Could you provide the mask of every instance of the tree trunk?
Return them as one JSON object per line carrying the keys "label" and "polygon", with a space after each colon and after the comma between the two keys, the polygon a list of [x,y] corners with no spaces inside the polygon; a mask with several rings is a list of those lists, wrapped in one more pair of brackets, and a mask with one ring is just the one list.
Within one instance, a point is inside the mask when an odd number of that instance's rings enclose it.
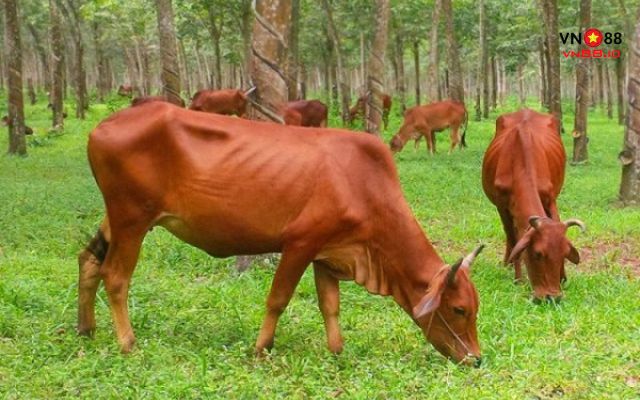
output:
{"label": "tree trunk", "polygon": [[598,106],[602,107],[604,103],[604,88],[603,67],[602,62],[598,62],[596,63],[598,79],[597,93],[598,97],[597,100]]}
{"label": "tree trunk", "polygon": [[8,95],[9,141],[9,154],[13,154],[26,155],[27,151],[26,146],[24,118],[23,87],[22,80],[22,51],[20,34],[20,30],[16,0],[4,0],[5,29],[5,53],[7,58],[8,74],[8,87],[9,91]]}
{"label": "tree trunk", "polygon": [[489,86],[488,63],[487,25],[486,10],[484,0],[479,0],[480,16],[480,36],[481,44],[480,67],[480,82],[482,86],[483,99],[482,100],[483,105],[482,110],[482,115],[484,119],[488,118],[489,110]]}
{"label": "tree trunk", "polygon": [[540,96],[541,106],[546,108],[547,106],[546,99],[546,95],[548,91],[547,86],[547,78],[545,56],[544,45],[539,41],[539,47],[540,69],[541,80],[540,83]]}
{"label": "tree trunk", "polygon": [[55,0],[49,0],[50,16],[52,57],[51,58],[52,68],[51,91],[52,117],[52,125],[54,129],[59,130],[63,129],[64,125],[63,112],[63,108],[64,62],[60,12]]}
{"label": "tree trunk", "polygon": [[442,0],[442,10],[444,14],[446,23],[447,48],[448,52],[449,87],[449,95],[451,99],[459,102],[464,103],[464,93],[462,73],[458,50],[458,44],[455,35],[452,5],[452,0]]}
{"label": "tree trunk", "polygon": [[366,64],[365,51],[365,45],[364,32],[360,32],[360,57],[361,67],[360,65],[361,70],[362,88],[364,85],[364,83],[366,75],[367,68]]}
{"label": "tree trunk", "polygon": [[144,39],[141,39],[139,43],[141,56],[142,76],[142,84],[144,91],[147,95],[152,95],[152,85],[151,68],[151,64],[149,58],[149,51],[148,46]]}
{"label": "tree trunk", "polygon": [[611,85],[610,73],[609,68],[609,63],[607,62],[604,67],[605,84],[605,88],[607,101],[607,113],[608,119],[613,119],[613,91]]}
{"label": "tree trunk", "polygon": [[66,6],[62,6],[61,1],[59,1],[60,9],[67,19],[70,29],[73,41],[73,57],[74,61],[73,65],[74,87],[76,94],[76,117],[80,119],[85,119],[85,112],[88,108],[88,100],[86,82],[86,73],[83,60],[84,56],[84,46],[83,42],[80,12],[75,3],[71,1],[66,1]]}
{"label": "tree trunk", "polygon": [[[576,65],[576,89],[575,118],[573,136],[573,163],[578,163],[588,161],[588,155],[587,118],[589,99],[589,59],[585,58],[579,58]],[[591,21],[591,0],[581,0],[580,5],[580,22],[579,31],[583,32],[590,27]],[[586,49],[587,45],[583,42],[578,51],[582,49]]]}
{"label": "tree trunk", "polygon": [[287,75],[289,79],[288,86],[288,99],[291,101],[298,99],[299,46],[299,38],[300,10],[300,0],[291,0],[291,20],[289,38],[289,55],[287,63]]}
{"label": "tree trunk", "polygon": [[284,69],[287,57],[289,25],[291,16],[291,0],[263,0],[255,3],[255,11],[256,19],[253,29],[253,37],[251,67],[251,76],[257,89],[254,95],[257,104],[253,118],[261,120],[273,120],[281,122],[281,118],[278,117],[279,111],[288,100],[287,79]]}
{"label": "tree trunk", "polygon": [[543,46],[544,53],[543,55],[544,59],[546,79],[545,82],[545,91],[543,103],[546,108],[550,111],[550,92],[551,78],[550,74],[551,62],[549,52],[549,46],[547,41],[546,33],[542,42]]}
{"label": "tree trunk", "polygon": [[427,102],[434,102],[441,99],[439,76],[439,60],[438,37],[438,27],[440,19],[440,6],[441,8],[440,0],[434,0],[434,7],[431,20],[431,34],[429,40],[430,49],[429,52],[429,62],[427,70],[427,95],[428,97]]}
{"label": "tree trunk", "polygon": [[172,4],[172,0],[155,0],[159,35],[160,51],[160,56],[162,67],[161,77],[163,88],[163,93],[172,103],[179,104],[182,102],[181,95],[179,69],[178,64],[176,39],[173,16]]}
{"label": "tree trunk", "polygon": [[475,104],[474,111],[475,109],[474,120],[477,121],[481,121],[482,117],[481,102],[481,93],[482,89],[481,84],[481,69],[478,65],[477,71],[477,75],[475,85]]}
{"label": "tree trunk", "polygon": [[[420,106],[421,100],[420,76],[419,50],[419,41],[415,40],[413,43],[414,70],[415,72],[415,104]],[[404,109],[402,111],[404,114]]]}
{"label": "tree trunk", "polygon": [[622,163],[622,178],[620,188],[620,199],[626,204],[640,204],[640,10],[639,8],[634,36],[630,38],[628,55],[629,59],[628,103],[628,114],[626,125],[623,149],[619,157]]}
{"label": "tree trunk", "polygon": [[517,69],[518,91],[518,92],[520,107],[524,107],[526,103],[526,94],[524,86],[524,75],[523,73],[524,67],[522,63],[519,63]]}
{"label": "tree trunk", "polygon": [[550,112],[558,119],[560,132],[562,129],[561,83],[560,76],[560,61],[559,44],[558,21],[558,13],[557,0],[542,0],[543,4],[543,9],[545,16],[545,26],[547,41],[549,48],[549,57],[550,61],[548,73],[549,77],[549,100]]}
{"label": "tree trunk", "polygon": [[241,32],[243,44],[243,70],[245,85],[249,85],[251,81],[250,70],[250,62],[252,55],[251,41],[254,18],[251,6],[251,0],[244,0],[242,4],[241,25]]}
{"label": "tree trunk", "polygon": [[222,33],[222,15],[218,15],[215,11],[221,9],[212,3],[208,8],[209,26],[210,33],[214,47],[215,57],[215,89],[222,89],[221,52],[220,41]]}
{"label": "tree trunk", "polygon": [[494,111],[497,107],[497,95],[498,77],[498,73],[495,56],[491,56],[491,72],[492,76],[491,95],[491,107]]}
{"label": "tree trunk", "polygon": [[390,7],[389,0],[376,0],[376,26],[374,39],[370,54],[368,65],[367,87],[368,91],[366,113],[366,131],[377,136],[381,135],[380,126],[383,118],[382,97],[384,94],[384,69],[385,51],[387,46],[388,28]]}
{"label": "tree trunk", "polygon": [[617,58],[615,61],[616,82],[617,90],[616,89],[617,95],[618,123],[623,126],[625,118],[624,93],[624,89],[625,71],[624,60],[621,58]]}
{"label": "tree trunk", "polygon": [[331,6],[328,0],[322,0],[322,5],[327,16],[327,22],[328,32],[332,44],[333,52],[335,56],[336,64],[336,78],[339,80],[338,87],[342,102],[341,112],[343,124],[346,124],[349,120],[350,92],[346,82],[346,72],[343,65],[342,52],[340,46],[340,39],[336,27]]}
{"label": "tree trunk", "polygon": [[397,66],[397,87],[398,93],[400,97],[400,107],[403,114],[406,109],[406,81],[404,63],[404,45],[402,36],[400,32],[398,31],[395,36],[395,58],[395,62]]}
{"label": "tree trunk", "polygon": [[182,73],[184,77],[183,81],[184,85],[182,86],[186,92],[190,95],[192,93],[191,88],[190,80],[191,76],[186,57],[186,53],[184,47],[184,45],[180,39],[177,44],[178,44],[179,54],[179,63],[181,59],[182,69]]}
{"label": "tree trunk", "polygon": [[31,106],[32,105],[36,105],[37,99],[36,93],[34,87],[33,80],[32,78],[28,78],[27,80],[28,94],[30,101]]}
{"label": "tree trunk", "polygon": [[93,25],[93,37],[97,68],[97,74],[98,72],[96,88],[97,86],[97,94],[99,102],[104,102],[104,99],[107,93],[107,87],[106,83],[107,77],[107,67],[101,42],[100,37],[99,25],[97,20],[94,20]]}
{"label": "tree trunk", "polygon": [[29,31],[34,41],[34,46],[41,64],[44,71],[44,87],[46,92],[50,91],[50,74],[48,58],[46,49],[44,45],[46,42],[43,41],[40,34],[34,25],[30,22],[28,22],[27,25]]}

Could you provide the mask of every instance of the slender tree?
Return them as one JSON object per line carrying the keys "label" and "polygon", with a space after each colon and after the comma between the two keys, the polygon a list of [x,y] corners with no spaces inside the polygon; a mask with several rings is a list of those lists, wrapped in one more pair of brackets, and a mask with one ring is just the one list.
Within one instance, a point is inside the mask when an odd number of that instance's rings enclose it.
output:
{"label": "slender tree", "polygon": [[172,0],[155,0],[159,35],[161,63],[162,67],[161,78],[163,86],[163,94],[173,103],[178,104],[182,103],[180,92],[180,82],[176,38],[174,24],[172,4]]}
{"label": "slender tree", "polygon": [[49,0],[50,18],[51,52],[52,77],[51,82],[51,96],[50,101],[52,105],[52,125],[54,129],[59,130],[63,129],[64,123],[63,115],[64,75],[64,60],[63,43],[61,27],[61,17],[56,0]]}
{"label": "slender tree", "polygon": [[16,0],[4,0],[5,30],[5,53],[7,58],[8,70],[8,85],[9,91],[8,95],[9,141],[9,146],[8,153],[13,154],[26,155],[27,151],[26,146],[24,119],[23,84],[22,81],[22,51],[18,13],[18,9]]}
{"label": "slender tree", "polygon": [[387,45],[390,6],[388,0],[376,0],[376,29],[368,64],[368,74],[367,81],[368,95],[366,111],[366,131],[375,135],[380,136],[383,111],[382,108],[382,98],[384,94],[384,68],[385,52]]}
{"label": "slender tree", "polygon": [[640,91],[640,7],[637,14],[638,16],[634,34],[630,41],[628,56],[629,56],[629,76],[627,92],[628,96],[628,114],[625,132],[623,149],[619,157],[622,163],[622,178],[620,188],[620,198],[624,203],[633,204],[640,204],[640,198]]}
{"label": "slender tree", "polygon": [[289,79],[288,88],[288,98],[290,101],[298,99],[298,87],[299,65],[299,41],[300,19],[300,0],[291,0],[291,19],[289,37],[289,48],[287,64],[287,75]]}
{"label": "slender tree", "polygon": [[73,42],[73,65],[72,63],[74,82],[74,87],[76,94],[76,118],[85,119],[85,112],[88,108],[88,99],[86,83],[86,73],[84,65],[84,47],[81,23],[80,4],[75,0],[57,0],[59,9],[65,17],[68,22]]}
{"label": "slender tree", "polygon": [[464,103],[464,90],[462,73],[458,49],[458,44],[455,35],[455,30],[453,16],[452,4],[451,0],[441,0],[442,4],[442,10],[446,23],[447,51],[448,55],[449,85],[449,97],[453,100]]}
{"label": "slender tree", "polygon": [[220,42],[222,37],[223,23],[223,12],[220,6],[211,2],[208,8],[208,15],[209,21],[208,25],[211,38],[214,46],[215,58],[215,67],[214,80],[216,89],[222,89],[222,59],[221,44]]}
{"label": "slender tree", "polygon": [[418,40],[414,40],[412,50],[414,61],[415,83],[415,101],[416,105],[420,105],[421,101],[420,74],[420,61],[419,57],[420,41]]}
{"label": "slender tree", "polygon": [[431,33],[429,37],[429,44],[430,48],[429,53],[429,61],[427,71],[427,90],[428,102],[432,102],[440,100],[440,93],[439,89],[440,85],[439,76],[439,59],[438,36],[438,27],[440,19],[440,6],[441,8],[440,0],[434,0],[434,7],[431,20]]}
{"label": "slender tree", "polygon": [[545,25],[546,42],[548,46],[549,64],[548,72],[549,84],[548,88],[549,92],[549,108],[551,113],[558,119],[560,131],[562,128],[562,117],[561,94],[560,65],[559,37],[558,28],[558,11],[557,0],[542,0]]}
{"label": "slender tree", "polygon": [[[573,136],[573,163],[585,162],[588,158],[588,150],[587,146],[588,142],[587,131],[587,115],[589,103],[589,59],[585,58],[579,58],[576,67],[576,85],[575,116]],[[591,0],[581,0],[580,5],[580,20],[579,31],[583,32],[588,29],[591,23]],[[584,41],[581,47],[584,49],[588,47]]]}
{"label": "slender tree", "polygon": [[349,119],[350,91],[348,87],[346,74],[348,74],[344,67],[343,58],[340,42],[340,37],[336,27],[331,6],[328,0],[322,0],[322,4],[327,17],[327,32],[332,45],[333,53],[335,57],[336,77],[339,81],[337,85],[338,91],[341,98],[341,113],[343,123],[346,123]]}

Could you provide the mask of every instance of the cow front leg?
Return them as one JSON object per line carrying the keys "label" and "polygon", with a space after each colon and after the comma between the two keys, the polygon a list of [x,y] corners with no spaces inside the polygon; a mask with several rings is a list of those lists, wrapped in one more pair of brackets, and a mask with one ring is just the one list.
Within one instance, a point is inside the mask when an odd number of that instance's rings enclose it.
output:
{"label": "cow front leg", "polygon": [[101,273],[105,286],[119,344],[122,352],[127,353],[131,351],[135,343],[135,337],[130,321],[128,311],[128,291],[131,277],[137,262],[142,241],[145,231],[134,234],[127,234],[117,235],[114,233],[105,261],[101,268]]}
{"label": "cow front leg", "polygon": [[451,127],[450,138],[450,145],[449,154],[451,154],[460,141],[460,139],[458,131],[459,127],[457,125]]}
{"label": "cow front leg", "polygon": [[432,130],[425,129],[423,135],[425,138],[427,142],[427,150],[431,155],[435,154],[436,151],[435,146],[435,134]]}
{"label": "cow front leg", "polygon": [[287,249],[283,250],[281,259],[273,280],[270,292],[267,299],[266,306],[266,315],[256,342],[255,351],[257,355],[261,355],[265,349],[272,349],[277,323],[280,316],[288,304],[301,277],[309,263],[313,260],[315,253],[310,251],[297,248],[298,249]]}
{"label": "cow front leg", "polygon": [[106,218],[97,233],[91,240],[83,251],[78,256],[79,271],[78,286],[78,323],[77,328],[78,334],[86,336],[93,336],[96,327],[95,314],[95,300],[101,277],[100,274],[100,267],[105,258],[108,247],[109,239],[109,227]]}
{"label": "cow front leg", "polygon": [[339,290],[339,281],[328,271],[326,266],[320,262],[314,262],[314,276],[320,311],[321,311],[324,320],[327,338],[328,347],[331,352],[337,354],[342,352],[343,346],[343,341],[339,325],[339,309],[340,305]]}

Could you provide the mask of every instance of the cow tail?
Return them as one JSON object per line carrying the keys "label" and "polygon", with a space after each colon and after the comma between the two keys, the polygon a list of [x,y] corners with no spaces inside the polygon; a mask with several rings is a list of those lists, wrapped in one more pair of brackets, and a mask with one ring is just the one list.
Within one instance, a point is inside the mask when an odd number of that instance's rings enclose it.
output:
{"label": "cow tail", "polygon": [[466,148],[467,146],[465,138],[466,138],[466,133],[468,122],[468,113],[465,106],[464,120],[463,125],[464,125],[463,130],[463,132],[461,138],[461,142],[460,144],[461,148]]}

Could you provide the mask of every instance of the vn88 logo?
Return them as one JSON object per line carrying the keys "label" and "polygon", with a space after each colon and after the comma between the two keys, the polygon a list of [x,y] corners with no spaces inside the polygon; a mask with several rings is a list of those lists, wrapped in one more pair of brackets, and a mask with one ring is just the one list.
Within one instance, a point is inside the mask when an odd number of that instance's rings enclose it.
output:
{"label": "vn88 logo", "polygon": [[563,51],[564,58],[620,58],[621,54],[620,49],[609,49],[605,50],[596,48],[603,44],[608,45],[618,45],[622,44],[622,32],[607,32],[603,33],[599,29],[591,28],[582,33],[562,32],[558,33],[563,44],[584,44],[592,49],[587,48],[577,51]]}

